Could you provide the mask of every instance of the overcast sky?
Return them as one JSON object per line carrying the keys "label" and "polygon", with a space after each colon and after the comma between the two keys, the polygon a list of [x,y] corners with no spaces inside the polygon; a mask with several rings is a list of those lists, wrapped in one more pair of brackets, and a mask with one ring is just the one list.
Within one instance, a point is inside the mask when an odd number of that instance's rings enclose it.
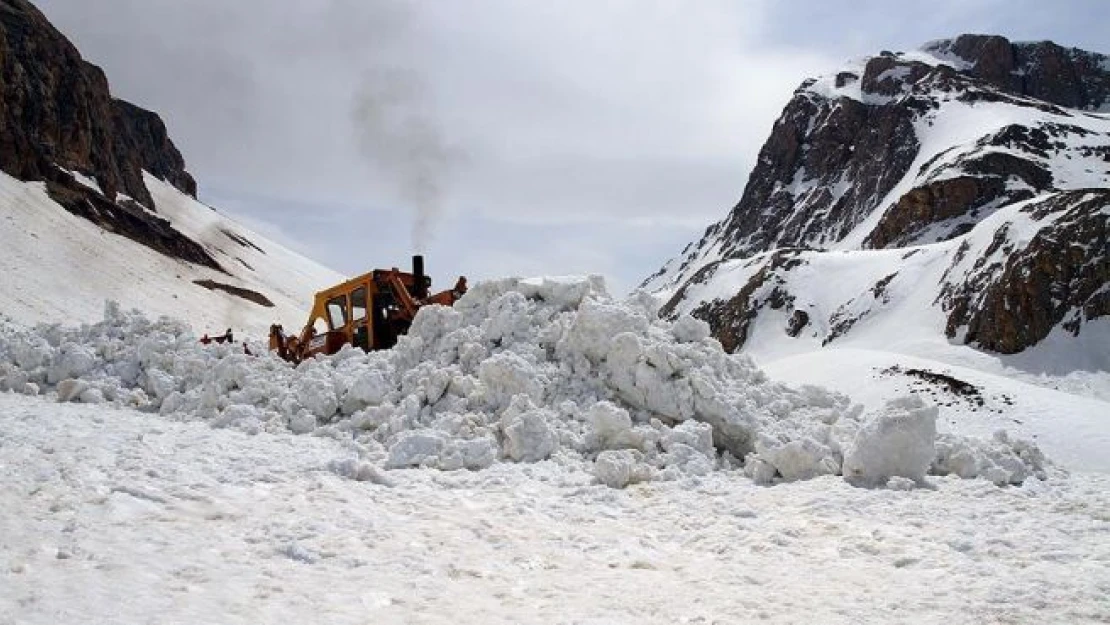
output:
{"label": "overcast sky", "polygon": [[201,199],[337,271],[354,274],[379,266],[406,265],[413,251],[425,252],[437,286],[447,288],[458,273],[480,278],[510,275],[602,273],[616,292],[631,288],[725,214],[738,199],[759,148],[795,87],[806,77],[832,71],[847,58],[916,47],[926,41],[967,32],[999,33],[1018,40],[1040,39],[1109,52],[1110,3],[1105,0],[933,0],[929,2],[845,0],[592,0],[551,2],[538,0],[38,0],[38,5],[91,61],[105,68],[114,94],[161,113],[199,184]]}

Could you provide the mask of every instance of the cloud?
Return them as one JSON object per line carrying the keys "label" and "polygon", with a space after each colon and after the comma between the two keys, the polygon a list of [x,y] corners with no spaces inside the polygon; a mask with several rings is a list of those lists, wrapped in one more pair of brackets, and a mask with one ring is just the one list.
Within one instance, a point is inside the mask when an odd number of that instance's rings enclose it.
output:
{"label": "cloud", "polygon": [[[42,0],[41,7],[87,56],[104,67],[115,92],[162,113],[205,195],[230,202],[235,212],[272,224],[324,263],[351,274],[379,264],[398,264],[417,247],[452,267],[484,277],[523,270],[558,274],[595,267],[629,286],[651,272],[733,206],[777,115],[802,79],[832,70],[847,57],[915,46],[926,40],[972,30],[996,30],[1020,38],[1050,38],[1081,45],[1103,45],[1103,0],[1075,0],[1062,9],[1028,0],[1010,2],[939,0],[926,9],[870,0],[809,0],[786,3],[763,0],[517,2],[513,0],[422,2],[399,0],[302,0],[276,5],[268,0]],[[431,241],[413,243],[410,212],[423,202],[441,223]],[[400,101],[389,76],[403,76]]]}

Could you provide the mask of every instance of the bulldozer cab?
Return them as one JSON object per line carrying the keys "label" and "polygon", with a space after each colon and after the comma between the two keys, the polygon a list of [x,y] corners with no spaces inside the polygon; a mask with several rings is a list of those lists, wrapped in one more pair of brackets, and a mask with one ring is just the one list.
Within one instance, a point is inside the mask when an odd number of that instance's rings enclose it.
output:
{"label": "bulldozer cab", "polygon": [[333,354],[342,349],[344,345],[351,345],[367,351],[389,348],[396,344],[398,337],[406,332],[411,322],[403,315],[396,297],[386,281],[387,277],[396,277],[411,293],[415,280],[412,274],[395,271],[389,272],[379,270],[353,279],[317,294],[309,321],[309,338],[306,348],[306,356],[311,357],[320,354]]}

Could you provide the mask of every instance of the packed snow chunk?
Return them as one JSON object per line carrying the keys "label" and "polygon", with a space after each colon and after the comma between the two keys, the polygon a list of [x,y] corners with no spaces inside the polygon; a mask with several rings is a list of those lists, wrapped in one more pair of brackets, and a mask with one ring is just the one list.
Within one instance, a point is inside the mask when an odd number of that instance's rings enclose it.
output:
{"label": "packed snow chunk", "polygon": [[661,345],[649,343],[632,332],[622,332],[613,337],[602,370],[609,386],[618,392],[620,398],[634,407],[649,411],[676,421],[683,421],[695,417],[695,388],[696,376],[692,378],[683,375],[690,363],[684,362],[682,356]]}
{"label": "packed snow chunk", "polygon": [[603,276],[591,275],[587,277],[576,276],[531,278],[520,280],[518,288],[526,297],[537,299],[559,310],[570,310],[578,308],[587,296],[607,293]]}
{"label": "packed snow chunk", "polygon": [[88,383],[83,380],[77,379],[65,379],[58,383],[56,388],[57,392],[57,401],[60,403],[67,403],[79,399],[81,396],[89,387]]}
{"label": "packed snow chunk", "polygon": [[695,343],[711,336],[711,330],[709,324],[688,314],[683,314],[674,323],[672,327],[672,333],[677,341],[684,343]]}
{"label": "packed snow chunk", "polygon": [[894,476],[889,479],[886,484],[886,488],[890,490],[901,491],[909,491],[914,489],[917,484],[914,480],[904,477]]}
{"label": "packed snow chunk", "polygon": [[864,485],[877,486],[885,484],[892,477],[905,477],[921,484],[935,457],[936,421],[938,410],[935,406],[928,406],[918,397],[910,396],[889,401],[884,408],[875,414],[865,416],[863,423],[844,454],[843,473],[845,478]]}
{"label": "packed snow chunk", "polygon": [[17,337],[10,348],[12,362],[24,370],[32,370],[44,365],[49,359],[53,351],[49,343],[41,337]]}
{"label": "packed snow chunk", "polygon": [[785,481],[807,480],[822,475],[837,475],[840,471],[839,463],[830,447],[809,437],[795,439],[782,443],[765,437],[756,444],[758,456],[770,464]]}
{"label": "packed snow chunk", "polygon": [[956,475],[962,478],[985,478],[1000,486],[1021,484],[1029,477],[1046,479],[1049,464],[1038,447],[1030,442],[1012,439],[1004,430],[995,433],[993,440],[973,439],[944,434],[938,436],[935,457],[930,472],[936,475]]}
{"label": "packed snow chunk", "polygon": [[[249,433],[256,434],[262,430],[262,422],[259,409],[253,406],[237,404],[228,407],[219,415],[209,423],[212,428],[236,428]],[[312,427],[316,425],[313,420]]]}
{"label": "packed snow chunk", "polygon": [[89,388],[85,390],[80,394],[79,399],[80,402],[86,404],[103,404],[106,400],[104,394],[100,389],[93,387],[95,388]]}
{"label": "packed snow chunk", "polygon": [[607,356],[613,343],[614,338],[625,331],[637,335],[645,334],[649,325],[647,317],[641,312],[616,303],[587,298],[578,309],[573,322],[559,347],[560,351],[570,356],[581,355],[590,362],[597,364]]}
{"label": "packed snow chunk", "polygon": [[502,352],[487,359],[479,366],[478,378],[485,386],[488,405],[492,410],[498,411],[510,405],[516,396],[523,395],[534,401],[541,401],[543,396],[542,380],[532,365],[522,357],[512,352]]}
{"label": "packed snow chunk", "polygon": [[383,486],[390,487],[394,486],[394,481],[373,464],[361,461],[356,458],[347,458],[339,460],[333,460],[328,465],[328,470],[342,477],[362,482],[369,482]]}
{"label": "packed snow chunk", "polygon": [[716,454],[713,445],[713,429],[709,424],[695,421],[686,421],[666,430],[661,438],[660,443],[664,450],[669,451],[677,445],[687,446],[708,457],[712,457]]}
{"label": "packed snow chunk", "polygon": [[750,479],[757,484],[764,485],[769,485],[773,483],[777,473],[776,468],[757,454],[753,453],[746,457],[744,467],[744,474]]}
{"label": "packed snow chunk", "polygon": [[376,370],[367,370],[354,379],[348,390],[346,399],[362,405],[359,407],[377,406],[385,402],[394,388],[394,382],[384,371]]}
{"label": "packed snow chunk", "polygon": [[628,411],[607,401],[602,401],[595,404],[587,411],[586,418],[590,428],[587,443],[588,448],[601,450],[634,447],[639,447],[643,437],[637,437],[632,429],[632,421]]}
{"label": "packed snow chunk", "polygon": [[339,410],[339,399],[333,376],[329,375],[330,366],[314,361],[309,361],[298,368],[299,375],[294,384],[294,392],[302,406],[322,421],[327,422]]}
{"label": "packed snow chunk", "polygon": [[97,362],[96,355],[90,347],[70,342],[63,345],[56,353],[54,366],[50,367],[47,378],[49,384],[55,384],[62,380],[69,378],[79,378],[93,369]]}
{"label": "packed snow chunk", "polygon": [[526,395],[517,395],[500,419],[504,438],[504,451],[509,458],[519,462],[534,462],[546,459],[554,452],[558,445],[558,438],[550,423],[556,417],[552,411],[535,407]]}
{"label": "packed snow chunk", "polygon": [[651,480],[651,468],[642,462],[643,454],[636,450],[607,450],[599,453],[594,465],[594,475],[602,483],[612,488],[623,488],[633,483]]}
{"label": "packed snow chunk", "polygon": [[288,417],[288,429],[294,433],[301,434],[310,433],[316,429],[317,425],[317,420],[316,416],[306,411],[301,412]]}
{"label": "packed snow chunk", "polygon": [[499,447],[494,439],[486,437],[457,441],[455,445],[462,462],[463,467],[472,470],[488,468],[497,460]]}
{"label": "packed snow chunk", "polygon": [[436,468],[440,466],[440,456],[448,446],[447,441],[443,434],[435,430],[417,430],[401,433],[396,441],[389,449],[389,456],[385,468],[392,469],[425,466]]}

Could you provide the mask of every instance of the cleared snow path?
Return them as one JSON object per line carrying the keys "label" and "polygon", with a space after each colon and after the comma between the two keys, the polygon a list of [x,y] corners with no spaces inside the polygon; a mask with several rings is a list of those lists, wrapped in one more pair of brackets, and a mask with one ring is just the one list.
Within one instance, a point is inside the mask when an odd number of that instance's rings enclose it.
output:
{"label": "cleared snow path", "polygon": [[348,442],[283,433],[250,435],[197,422],[174,422],[131,411],[0,394],[0,623],[548,623],[805,621],[825,623],[1106,622],[1110,609],[1110,476],[1081,474],[1002,489],[984,480],[929,477],[935,489],[860,489],[832,475],[764,489],[734,471],[612,490],[553,462],[496,465],[479,472],[416,469],[363,475],[367,482],[341,477],[343,462],[355,456]]}

